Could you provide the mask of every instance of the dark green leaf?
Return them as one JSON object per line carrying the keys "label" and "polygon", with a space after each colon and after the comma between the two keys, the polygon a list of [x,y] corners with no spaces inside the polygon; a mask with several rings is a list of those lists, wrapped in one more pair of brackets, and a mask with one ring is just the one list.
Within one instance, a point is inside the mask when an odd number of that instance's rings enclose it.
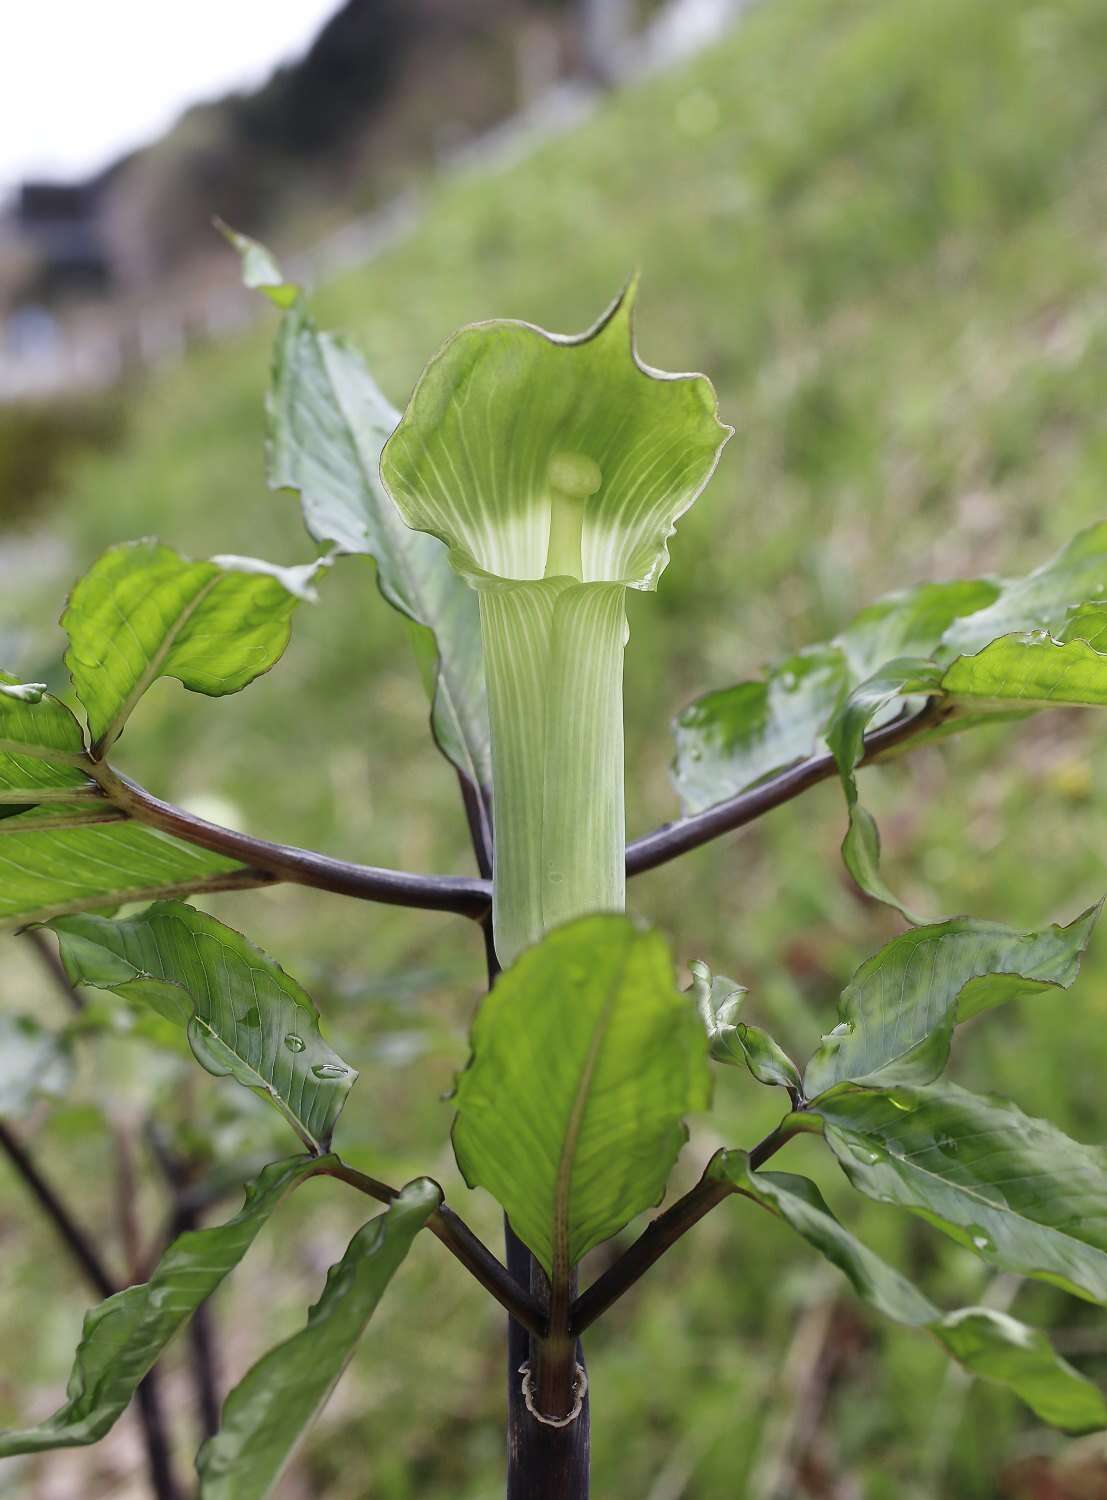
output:
{"label": "dark green leaf", "polygon": [[826,1137],[850,1181],[868,1196],[905,1207],[931,1222],[999,1268],[1049,1281],[1089,1300],[1107,1304],[1107,1164],[1101,1150],[1074,1142],[1051,1124],[1027,1116],[1007,1101],[981,1098],[952,1085],[829,1095],[814,1111],[824,1120]]}
{"label": "dark green leaf", "polygon": [[835,640],[849,661],[851,686],[855,686],[878,671],[884,664],[898,658],[930,658],[946,632],[960,620],[989,606],[997,597],[1000,588],[993,581],[967,580],[936,584],[930,583],[889,595],[862,610]]}
{"label": "dark green leaf", "polygon": [[270,958],[240,934],[207,914],[177,902],[159,902],[135,917],[117,921],[87,915],[62,918],[50,924],[59,937],[62,957],[71,982],[110,990],[129,1000],[144,1001],[166,1018],[185,1028],[197,1061],[216,1076],[227,1076],[268,1096],[312,1151],[326,1150],[347,1095],[358,1075],[322,1040],[316,1009],[303,989]]}
{"label": "dark green leaf", "polygon": [[982,580],[927,585],[888,596],[863,610],[836,639],[782,660],[767,671],[763,680],[745,682],[697,700],[674,721],[677,750],[674,777],[686,813],[693,813],[747,789],[763,778],[821,750],[828,723],[848,692],[893,658],[930,656],[950,624],[962,615],[989,605],[998,595],[998,586]]}
{"label": "dark green leaf", "polygon": [[342,1260],[330,1270],[322,1297],[309,1313],[306,1327],[264,1356],[229,1394],[223,1409],[220,1431],[204,1445],[196,1462],[201,1482],[201,1500],[261,1500],[268,1495],[301,1437],[331,1395],[386,1288],[410,1248],[413,1240],[442,1199],[438,1187],[426,1178],[410,1183],[385,1211],[358,1231]]}
{"label": "dark green leaf", "polygon": [[861,966],[841,996],[838,1025],[823,1041],[807,1066],[803,1089],[810,1098],[843,1081],[861,1084],[925,1084],[937,1077],[947,1062],[953,1026],[985,1010],[1025,996],[1070,988],[1101,908],[1101,902],[1064,928],[1053,925],[1039,932],[1022,932],[994,923],[963,918],[917,928],[899,935]]}
{"label": "dark green leaf", "polygon": [[65,1093],[71,1080],[73,1069],[71,1049],[67,1038],[45,1028],[29,1016],[0,1014],[0,1118],[24,1115],[38,1097],[59,1097]]}
{"label": "dark green leaf", "polygon": [[684,1114],[708,1106],[710,1091],[706,1039],[693,1009],[675,987],[670,956],[663,939],[618,915],[585,917],[556,930],[520,956],[484,1001],[472,1029],[472,1059],[459,1081],[453,1139],[458,1162],[470,1186],[485,1186],[507,1211],[514,1228],[548,1270],[565,1269],[660,1198],[685,1137]]}
{"label": "dark green leaf", "polygon": [[684,811],[689,815],[745,790],[769,774],[814,754],[825,726],[847,690],[850,681],[846,658],[838,648],[831,646],[811,650],[787,659],[768,671],[763,680],[745,682],[701,697],[674,720],[675,751],[674,780]]}
{"label": "dark green leaf", "polygon": [[118,737],[137,702],[158,677],[177,677],[187,689],[213,696],[237,692],[273,666],[289,643],[291,614],[301,600],[314,598],[311,581],[320,564],[278,569],[252,559],[225,557],[194,563],[158,543],[144,541],[110,548],[75,586],[62,620],[70,641],[65,660],[88,718],[94,756],[101,757]]}
{"label": "dark green leaf", "polygon": [[941,659],[948,662],[954,655],[974,652],[1001,636],[1036,629],[1052,631],[1061,627],[1072,609],[1091,600],[1107,597],[1107,523],[1099,523],[1079,533],[1056,557],[1024,578],[1002,581],[995,601],[988,607],[953,622],[943,635]]}
{"label": "dark green leaf", "polygon": [[150,1281],[119,1292],[88,1312],[68,1385],[66,1403],[47,1421],[28,1429],[0,1433],[0,1457],[95,1443],[110,1429],[131,1400],[137,1386],[188,1317],[236,1267],[285,1194],[321,1167],[317,1159],[298,1157],[268,1166],[247,1189],[243,1210],[224,1225],[182,1233],[165,1251]]}
{"label": "dark green leaf", "polygon": [[733,1183],[736,1189],[779,1217],[847,1276],[857,1294],[880,1314],[906,1326],[927,1329],[971,1374],[1009,1387],[1044,1420],[1067,1431],[1081,1433],[1107,1428],[1107,1405],[1098,1389],[1056,1354],[1043,1334],[1006,1315],[983,1307],[967,1308],[944,1315],[901,1275],[860,1242],[833,1215],[813,1182],[784,1173],[750,1172],[745,1152],[723,1152],[714,1160],[711,1171]]}
{"label": "dark green leaf", "polygon": [[760,1028],[739,1022],[734,1029],[737,1042],[742,1050],[747,1067],[756,1080],[766,1085],[783,1087],[796,1096],[800,1093],[802,1081],[797,1066],[768,1033]]}
{"label": "dark green leaf", "polygon": [[886,663],[878,672],[857,686],[835,715],[827,731],[827,744],[837,764],[845,793],[850,823],[842,847],[843,861],[861,890],[874,898],[899,910],[910,922],[918,921],[886,884],[880,871],[880,843],[875,821],[859,802],[855,771],[863,754],[864,736],[869,726],[894,714],[910,697],[938,692],[939,669],[924,659],[902,658]]}

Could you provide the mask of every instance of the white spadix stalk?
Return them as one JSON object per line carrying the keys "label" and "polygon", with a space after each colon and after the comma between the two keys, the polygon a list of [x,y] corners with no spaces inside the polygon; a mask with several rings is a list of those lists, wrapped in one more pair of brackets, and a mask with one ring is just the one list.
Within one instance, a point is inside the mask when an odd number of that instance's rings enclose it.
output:
{"label": "white spadix stalk", "polygon": [[589,911],[623,909],[625,894],[622,669],[626,640],[625,589],[655,589],[676,522],[705,485],[732,430],[719,423],[714,389],[703,375],[663,375],[637,360],[632,328],[633,285],[594,328],[576,338],[559,337],[522,322],[496,321],[461,329],[429,364],[381,458],[382,480],[408,524],[446,541],[452,566],[479,594],[491,724],[495,837],[494,930],[497,954],[504,965],[551,926]]}

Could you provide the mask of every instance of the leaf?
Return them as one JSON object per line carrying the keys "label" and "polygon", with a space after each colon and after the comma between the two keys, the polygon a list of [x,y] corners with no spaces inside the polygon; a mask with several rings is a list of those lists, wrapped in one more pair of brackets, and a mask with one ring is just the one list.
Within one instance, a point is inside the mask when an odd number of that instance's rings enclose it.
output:
{"label": "leaf", "polygon": [[895,938],[859,968],[840,998],[838,1026],[824,1039],[805,1070],[804,1092],[809,1099],[844,1081],[885,1086],[929,1083],[940,1074],[948,1058],[953,1027],[990,1008],[1034,994],[1068,989],[1077,977],[1079,964],[1101,910],[1101,902],[1063,928],[1054,924],[1039,932],[1020,932],[1000,924],[963,917],[914,929]]}
{"label": "leaf", "polygon": [[259,291],[278,307],[284,309],[291,307],[299,298],[301,289],[297,284],[286,281],[275,258],[265,246],[256,240],[233,229],[217,216],[214,221],[216,227],[242,258],[242,276],[245,287]]}
{"label": "leaf", "polygon": [[784,660],[767,671],[764,678],[705,695],[686,708],[674,721],[676,752],[673,777],[684,813],[693,814],[749,788],[765,777],[813,754],[827,722],[850,685],[847,661],[841,650],[832,646],[815,648]]}
{"label": "leaf", "polygon": [[1076,1143],[1051,1124],[1026,1116],[1014,1104],[994,1098],[983,1099],[949,1083],[928,1088],[898,1088],[893,1092],[835,1092],[812,1110],[824,1121],[826,1138],[851,1183],[869,1196],[907,1208],[933,1224],[998,1268],[1052,1282],[1092,1302],[1107,1303],[1107,1162],[1100,1150]]}
{"label": "leaf", "polygon": [[330,1270],[322,1296],[309,1313],[306,1327],[265,1355],[230,1393],[224,1405],[220,1431],[203,1446],[197,1459],[201,1500],[262,1500],[271,1490],[300,1439],[330,1397],[387,1286],[418,1233],[442,1199],[437,1185],[425,1178],[409,1183],[387,1209],[357,1232],[342,1260]]}
{"label": "leaf", "polygon": [[268,1166],[247,1188],[243,1210],[223,1225],[183,1233],[166,1249],[149,1282],[132,1286],[106,1299],[86,1315],[64,1405],[43,1423],[28,1429],[0,1432],[0,1457],[92,1444],[108,1432],[130,1401],[137,1387],[184,1322],[238,1264],[288,1191],[321,1169],[317,1158],[297,1157]]}
{"label": "leaf", "polygon": [[0,925],[19,926],[85,910],[111,910],[125,903],[251,887],[267,882],[239,863],[118,816],[101,800],[61,809],[50,804],[0,821]]}
{"label": "leaf", "polygon": [[944,1315],[905,1278],[866,1247],[834,1217],[814,1183],[791,1174],[750,1171],[745,1152],[722,1152],[711,1165],[711,1173],[732,1182],[736,1190],[777,1215],[841,1271],[864,1302],[896,1323],[927,1330],[972,1374],[1010,1388],[1044,1420],[1071,1433],[1086,1433],[1107,1427],[1107,1405],[1098,1389],[1056,1354],[1043,1334],[1002,1313],[983,1307],[967,1308]]}
{"label": "leaf", "polygon": [[828,717],[842,697],[848,679],[845,658],[834,648],[818,648],[790,658],[768,670],[763,680],[745,682],[697,699],[674,720],[676,748],[674,780],[685,813],[690,815],[753,786],[766,776],[811,755]]}
{"label": "leaf", "polygon": [[1003,635],[1036,629],[1053,630],[1060,627],[1072,609],[1088,601],[1107,597],[1107,521],[1081,531],[1056,557],[1024,578],[1002,581],[995,601],[988,607],[953,622],[943,635],[942,659],[948,661],[955,655],[973,653]]}
{"label": "leaf", "polygon": [[874,721],[880,722],[909,697],[937,692],[940,673],[933,663],[922,659],[902,658],[890,662],[854,689],[829,724],[826,739],[840,774],[848,808],[849,824],[842,848],[843,861],[860,889],[870,896],[900,911],[911,922],[919,921],[893,893],[880,872],[880,841],[875,821],[859,802],[855,771],[863,755],[865,732]]}
{"label": "leaf", "polygon": [[301,600],[314,598],[310,580],[320,564],[281,569],[250,559],[227,557],[193,563],[158,543],[145,541],[109,548],[74,588],[62,620],[70,641],[65,660],[88,719],[94,758],[101,758],[118,737],[137,702],[158,677],[176,676],[187,689],[216,697],[238,691],[275,665],[289,641],[291,615]]}
{"label": "leaf", "polygon": [[1064,705],[1107,706],[1107,654],[1096,648],[1095,642],[1107,643],[1107,606],[1090,605],[1076,612],[1057,640],[1045,629],[1006,635],[990,643],[975,655],[958,657],[942,676],[942,689],[960,700],[993,702],[1007,707],[1013,702],[1035,709]]}
{"label": "leaf", "polygon": [[458,1163],[470,1187],[483,1186],[503,1205],[515,1230],[551,1274],[564,1271],[660,1197],[686,1135],[682,1116],[708,1105],[710,1090],[705,1038],[696,1014],[674,985],[669,951],[659,934],[640,931],[624,916],[598,914],[559,928],[521,956],[484,1000],[472,1029],[472,1060],[459,1079],[453,1141]]}
{"label": "leaf", "polygon": [[965,580],[942,583],[929,583],[888,595],[861,610],[834,642],[849,659],[851,687],[865,680],[894,658],[930,658],[948,631],[993,603],[1000,593],[998,584],[988,580]]}
{"label": "leaf", "polygon": [[38,1097],[60,1098],[67,1090],[72,1079],[73,1065],[71,1049],[67,1038],[42,1026],[30,1016],[0,1014],[0,1118],[14,1118],[24,1115]]}
{"label": "leaf", "polygon": [[734,1029],[736,1040],[741,1049],[749,1071],[756,1080],[766,1085],[782,1087],[797,1097],[801,1089],[801,1076],[795,1063],[766,1031],[755,1026],[739,1022]]}
{"label": "leaf", "polygon": [[373,556],[380,589],[387,602],[432,635],[432,723],[438,747],[475,788],[487,787],[491,778],[488,722],[476,600],[449,566],[443,544],[406,526],[380,481],[380,450],[400,418],[375,385],[359,352],[346,340],[319,330],[299,290],[284,280],[274,258],[260,244],[232,233],[229,237],[243,255],[244,280],[287,309],[278,333],[268,403],[268,475],[271,488],[298,491],[308,532],[319,542],[334,544],[341,552]]}
{"label": "leaf", "polygon": [[105,800],[87,772],[93,769],[77,719],[55,698],[0,672],[0,766],[0,893],[0,925],[19,925],[87,909],[109,910],[127,901],[258,885],[263,879],[238,863],[130,822]]}
{"label": "leaf", "polygon": [[693,976],[691,992],[709,1040],[711,1057],[721,1063],[745,1066],[756,1080],[770,1086],[784,1087],[798,1099],[802,1079],[795,1064],[767,1032],[739,1020],[739,1013],[747,993],[746,989],[721,976],[713,976],[708,966],[700,960],[689,965]]}
{"label": "leaf", "polygon": [[811,647],[768,668],[762,680],[748,681],[700,698],[678,716],[674,724],[677,751],[673,778],[686,814],[694,813],[750,788],[764,778],[822,750],[829,721],[848,693],[892,659],[929,657],[946,631],[959,616],[989,605],[999,593],[997,584],[979,580],[925,585],[890,595],[862,610],[834,641]]}
{"label": "leaf", "polygon": [[76,719],[58,699],[40,690],[40,684],[23,684],[9,674],[0,672],[0,813],[16,812],[39,804],[77,802],[99,794],[90,779],[83,734]]}
{"label": "leaf", "polygon": [[197,1061],[215,1076],[225,1076],[267,1095],[312,1152],[328,1149],[336,1121],[357,1074],[325,1043],[320,1033],[318,1013],[305,991],[270,958],[239,933],[206,914],[178,902],[159,902],[133,918],[115,921],[93,916],[65,917],[49,924],[59,937],[61,955],[71,982],[113,991],[129,1001],[143,1001],[185,1030]]}

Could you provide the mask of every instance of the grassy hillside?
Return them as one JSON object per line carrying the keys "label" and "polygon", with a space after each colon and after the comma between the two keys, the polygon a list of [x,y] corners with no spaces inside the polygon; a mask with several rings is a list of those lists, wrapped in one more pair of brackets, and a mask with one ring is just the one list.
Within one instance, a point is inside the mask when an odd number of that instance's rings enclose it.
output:
{"label": "grassy hillside", "polygon": [[[423,362],[458,323],[505,314],[572,331],[591,321],[634,267],[643,271],[638,340],[647,361],[709,372],[737,434],[708,493],[683,523],[658,597],[633,603],[626,676],[631,831],[672,816],[667,719],[699,691],[754,673],[765,659],[833,631],[863,602],[909,582],[1031,566],[1107,509],[1103,392],[1107,385],[1107,9],[1097,0],[764,0],[729,42],[690,68],[611,101],[583,129],[508,171],[439,184],[415,236],[372,266],[318,291],[321,319],[356,335],[387,392],[402,402]],[[1037,1489],[1044,1465],[1097,1466],[1096,1452],[1046,1434],[1001,1394],[958,1386],[927,1342],[879,1328],[770,1221],[733,1206],[708,1220],[591,1338],[597,1495],[699,1500],[751,1497],[1102,1494],[1107,1470]],[[367,564],[338,568],[279,669],[235,699],[213,703],[160,683],[122,744],[124,767],[178,801],[214,797],[251,830],[375,862],[465,870],[467,856],[452,778],[425,743],[423,699],[401,625],[377,597]],[[265,493],[261,461],[268,333],[259,332],[132,391],[122,444],[72,466],[54,506],[24,518],[0,549],[0,636],[17,671],[55,670],[61,637],[51,626],[65,584],[111,540],[154,532],[194,553],[244,551],[293,562],[310,551],[291,500]],[[465,1053],[464,1030],[479,990],[479,952],[462,924],[285,889],[216,903],[315,991],[340,1051],[366,1064],[343,1134],[357,1160],[393,1178],[428,1169],[491,1236],[495,1211],[462,1188],[445,1144],[450,1108],[438,1098]],[[1059,714],[866,773],[893,878],[916,906],[1035,923],[1071,915],[1105,889],[1107,722]],[[435,1246],[419,1246],[286,1493],[364,1500],[480,1500],[497,1492],[502,1401],[497,1321],[438,1260]],[[826,786],[746,835],[635,883],[633,904],[672,933],[678,959],[701,956],[751,986],[751,1011],[802,1054],[832,1021],[837,989],[895,924],[839,877],[840,795]],[[963,1082],[1008,1092],[1089,1140],[1107,1135],[1107,936],[1071,996],[973,1026],[954,1065]],[[319,1190],[309,1210],[294,1206],[224,1300],[228,1376],[295,1319],[358,1211]],[[80,1321],[81,1295],[52,1296],[63,1274],[54,1246],[5,1185],[0,1230],[11,1274],[0,1345],[24,1350],[48,1408]],[[986,1294],[984,1267],[915,1224],[848,1199],[804,1142],[790,1149],[871,1241],[948,1302]],[[42,1152],[105,1226],[86,1177],[111,1171],[103,1137],[77,1105],[43,1125]],[[750,1144],[774,1118],[774,1099],[738,1076],[719,1079],[716,1112],[695,1130],[686,1175],[717,1143]],[[1103,1316],[1041,1288],[1001,1286],[1027,1319],[1057,1320],[1089,1370],[1107,1374]],[[122,1447],[0,1471],[0,1495],[28,1500],[39,1474],[80,1476],[81,1494],[118,1494]],[[155,1096],[180,1109],[174,1072],[117,1046],[96,1063],[113,1069],[125,1121]],[[3,1004],[35,1004],[27,955],[8,965]],[[0,1361],[0,1419],[26,1406]],[[197,1108],[228,1096],[202,1076],[189,1084]],[[806,1490],[788,1478],[787,1453],[805,1452]],[[253,1138],[254,1116],[227,1115],[225,1131]],[[273,1311],[258,1326],[259,1288]]]}

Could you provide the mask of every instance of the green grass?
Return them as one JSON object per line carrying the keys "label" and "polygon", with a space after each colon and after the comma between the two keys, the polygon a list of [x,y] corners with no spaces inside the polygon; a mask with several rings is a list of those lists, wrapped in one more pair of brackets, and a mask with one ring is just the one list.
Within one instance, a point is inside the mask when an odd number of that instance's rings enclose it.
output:
{"label": "green grass", "polygon": [[[318,292],[320,318],[357,336],[386,391],[401,402],[425,360],[458,323],[506,314],[571,332],[590,322],[634,268],[641,268],[640,349],[657,366],[706,370],[736,431],[714,483],[682,525],[658,596],[633,602],[627,672],[629,802],[632,833],[672,815],[667,720],[691,698],[837,628],[864,602],[905,583],[1027,568],[1105,512],[1107,383],[1107,9],[1097,0],[766,0],[727,43],[689,68],[612,100],[582,129],[509,170],[432,186],[420,230],[382,260]],[[1016,1457],[1068,1448],[994,1390],[949,1388],[942,1358],[923,1340],[876,1326],[774,1222],[734,1205],[708,1219],[590,1338],[597,1496],[730,1500],[754,1466],[754,1500],[769,1500],[774,1406],[792,1410],[808,1374],[796,1339],[828,1296],[840,1294],[818,1454],[869,1499],[1020,1494],[1009,1474]],[[160,792],[186,802],[216,795],[251,830],[376,862],[464,871],[467,857],[453,779],[425,740],[426,711],[401,623],[378,599],[368,565],[349,560],[333,576],[279,668],[235,699],[213,703],[160,683],[121,743],[120,763]],[[123,445],[72,462],[61,498],[9,531],[0,634],[15,670],[55,670],[62,638],[52,627],[65,585],[110,541],[153,532],[195,554],[241,550],[288,562],[309,554],[292,500],[264,492],[261,452],[269,329],[211,350],[132,391]],[[316,995],[338,1049],[364,1067],[342,1134],[357,1162],[396,1180],[429,1170],[489,1237],[496,1212],[461,1186],[447,1146],[449,1084],[481,983],[478,944],[463,923],[285,889],[212,904],[279,957]],[[898,767],[866,774],[867,798],[881,817],[891,879],[916,907],[1036,924],[1072,915],[1105,889],[1107,735],[1096,715],[1060,714],[920,752]],[[337,1500],[483,1500],[498,1491],[503,1398],[498,1319],[427,1244],[396,1281],[350,1377],[300,1462],[307,1491]],[[750,1013],[804,1055],[833,1020],[835,996],[855,965],[896,928],[890,915],[859,900],[839,870],[842,800],[828,785],[749,832],[634,884],[634,907],[670,931],[679,960],[700,956],[751,986]],[[1071,995],[977,1023],[959,1043],[955,1071],[969,1085],[1002,1090],[1089,1140],[1107,1136],[1107,936]],[[0,1362],[0,1415],[51,1404],[84,1306],[48,1234],[5,1185],[0,1228],[8,1275],[0,1344],[26,1355]],[[223,1294],[229,1376],[298,1319],[359,1210],[316,1186]],[[917,1224],[849,1198],[809,1141],[789,1147],[875,1247],[898,1259],[940,1300],[976,1300],[987,1286],[983,1266]],[[266,1134],[252,1114],[231,1113],[225,1087],[118,1043],[85,1062],[83,1089],[109,1078],[121,1117],[222,1106],[228,1142]],[[75,1107],[42,1124],[40,1150],[111,1244],[110,1151],[88,1111]],[[719,1078],[716,1113],[699,1123],[682,1172],[687,1179],[716,1143],[749,1144],[774,1122],[778,1101],[738,1075]],[[1035,1286],[1014,1307],[1093,1346],[1085,1368],[1107,1374],[1102,1315]],[[106,1450],[40,1461],[86,1494],[112,1493]],[[3,1004],[39,1007],[36,972],[10,941]],[[34,1467],[10,1469],[0,1494],[26,1500]]]}

